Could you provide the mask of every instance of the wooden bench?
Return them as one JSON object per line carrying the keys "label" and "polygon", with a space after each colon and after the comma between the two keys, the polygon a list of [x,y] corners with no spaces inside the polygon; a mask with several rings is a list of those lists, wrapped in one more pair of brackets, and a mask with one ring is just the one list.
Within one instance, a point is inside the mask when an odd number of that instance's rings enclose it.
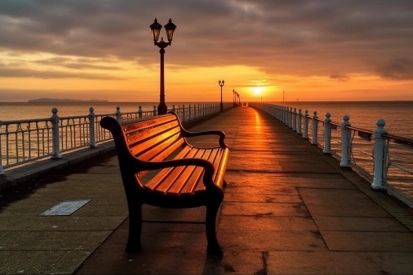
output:
{"label": "wooden bench", "polygon": [[[104,117],[100,123],[102,127],[111,131],[116,147],[123,184],[127,199],[129,215],[129,234],[126,248],[126,252],[138,252],[142,249],[140,240],[142,228],[142,205],[147,204],[155,206],[170,208],[186,208],[206,206],[206,219],[207,254],[221,256],[222,252],[216,236],[217,214],[224,196],[224,178],[229,152],[228,146],[224,142],[225,134],[221,131],[189,132],[183,128],[178,116],[171,112],[165,115],[157,116],[137,120],[119,121],[111,117]],[[217,146],[208,148],[199,148],[188,143],[187,137],[194,137],[203,135],[218,135]]]}

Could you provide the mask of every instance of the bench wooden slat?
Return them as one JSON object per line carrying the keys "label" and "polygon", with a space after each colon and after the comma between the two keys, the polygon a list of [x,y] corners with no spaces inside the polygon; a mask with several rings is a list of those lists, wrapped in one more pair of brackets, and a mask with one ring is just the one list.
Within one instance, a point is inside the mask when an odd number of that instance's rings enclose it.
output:
{"label": "bench wooden slat", "polygon": [[[193,172],[192,176],[188,180],[185,186],[181,191],[183,193],[190,193],[201,192],[205,190],[205,186],[202,179],[203,173],[203,169],[199,167],[197,167]],[[200,149],[198,150],[202,150],[202,158],[207,160],[214,164],[215,170],[214,179],[218,169],[219,161],[219,156],[222,155],[222,150],[218,148],[213,148],[215,149]],[[218,161],[215,161],[216,158]]]}
{"label": "bench wooden slat", "polygon": [[[154,190],[158,188],[158,187],[165,179],[171,172],[174,168],[175,167],[170,167],[172,168],[165,168],[160,171],[145,184],[145,187],[149,189]],[[183,158],[186,156],[188,157],[192,157],[196,152],[190,149],[192,148],[188,146],[186,146],[176,155],[174,159],[178,159]]]}
{"label": "bench wooden slat", "polygon": [[222,188],[224,187],[224,177],[226,170],[227,163],[229,154],[229,150],[226,148],[221,150],[219,150],[223,153],[220,155],[218,169],[215,170],[214,181],[218,187]]}
{"label": "bench wooden slat", "polygon": [[[150,148],[154,147],[164,139],[175,133],[180,133],[180,126],[175,123],[170,123],[161,125],[162,129],[155,128],[145,129],[141,131],[136,132],[132,132],[127,135],[127,141],[129,146],[133,151],[136,146],[140,145],[144,145],[146,148]],[[136,150],[139,154],[139,150]]]}
{"label": "bench wooden slat", "polygon": [[163,116],[161,117],[151,117],[146,119],[142,119],[129,121],[122,121],[121,123],[122,129],[126,136],[133,132],[137,132],[150,128],[155,128],[160,125],[170,122],[175,122],[176,124],[176,118],[169,116]]}
{"label": "bench wooden slat", "polygon": [[196,167],[196,168],[193,172],[193,174],[191,178],[187,181],[187,183],[181,191],[181,193],[186,194],[192,194],[196,192],[205,191],[205,186],[202,179],[203,177],[204,169],[201,167]]}
{"label": "bench wooden slat", "polygon": [[[219,161],[219,157],[222,153],[222,149],[221,151],[218,147],[217,149],[210,149],[206,150],[204,157],[206,159],[212,163],[215,169],[215,172],[213,176],[214,182],[217,173]],[[203,179],[199,180],[195,187],[195,188],[194,192],[198,192],[201,191],[205,189],[203,182],[202,184],[202,180]]]}
{"label": "bench wooden slat", "polygon": [[[153,177],[145,183],[145,188],[147,188],[151,190],[155,190],[166,176],[168,175],[173,168],[173,167],[169,168],[165,168],[161,170]],[[178,152],[174,159],[178,159],[182,158],[188,154],[190,152],[191,148],[190,146],[184,146],[182,150]],[[173,147],[168,148],[169,150],[174,151],[180,147],[181,145],[177,143],[175,143]],[[150,171],[142,171],[137,174],[141,178]]]}
{"label": "bench wooden slat", "polygon": [[181,194],[181,190],[187,185],[189,180],[193,178],[193,173],[196,168],[196,166],[185,166],[182,170],[180,176],[173,181],[173,182],[166,191],[168,194],[179,195],[186,195],[182,193]]}
{"label": "bench wooden slat", "polygon": [[[187,182],[187,180],[195,166],[181,166],[176,168],[175,168],[170,172],[166,178],[164,178],[162,183],[157,187],[155,191],[160,192],[167,193],[174,186],[175,186],[174,190],[178,190],[182,189],[183,185]],[[188,153],[181,157],[182,158],[201,158],[202,156],[202,151],[195,149],[191,149]],[[177,182],[178,178],[174,176],[180,176],[181,181]],[[175,193],[176,195],[176,191],[175,192],[171,192],[171,194]],[[163,172],[162,170],[161,173]]]}
{"label": "bench wooden slat", "polygon": [[183,144],[184,142],[179,132],[176,131],[176,128],[164,134],[168,138],[160,139],[154,138],[141,143],[137,145],[132,149],[131,148],[131,153],[141,160],[147,161],[151,161],[162,160],[169,156],[175,149],[167,149],[170,147],[177,148]]}
{"label": "bench wooden slat", "polygon": [[[182,191],[184,193],[194,193],[201,192],[205,191],[206,188],[203,182],[203,172],[204,172],[202,168],[200,169],[197,168],[194,172],[192,177],[188,180],[187,185]],[[220,154],[220,150],[219,148],[209,149],[201,148],[202,152],[202,156],[201,158],[205,159],[213,163],[215,169],[215,173],[213,177],[214,180],[215,176],[218,167],[214,164],[212,160],[216,158],[216,156]]]}
{"label": "bench wooden slat", "polygon": [[[188,166],[185,171],[187,175],[182,177],[176,181],[172,188],[168,191],[174,194],[192,194],[195,192],[196,186],[199,182],[202,183],[198,191],[202,190],[203,192],[206,188],[203,183],[202,178],[204,170],[202,167]],[[197,153],[195,157],[200,158],[206,159],[205,154],[206,150],[204,149],[197,148]]]}
{"label": "bench wooden slat", "polygon": [[164,124],[162,124],[155,128],[139,128],[139,130],[134,131],[130,131],[126,133],[127,141],[130,147],[132,148],[137,144],[153,138],[158,138],[159,141],[163,138],[161,137],[168,137],[163,133],[165,133],[173,129],[177,129],[180,133],[180,127],[178,123],[173,121],[172,122],[168,122]]}
{"label": "bench wooden slat", "polygon": [[164,139],[169,137],[172,133],[180,133],[181,131],[178,125],[162,125],[162,129],[154,128],[150,129],[146,129],[139,132],[134,132],[130,133],[126,136],[129,147],[133,149],[135,146],[145,144],[146,147],[149,148],[156,146],[156,144],[160,142]]}
{"label": "bench wooden slat", "polygon": [[[180,147],[181,147],[185,144],[183,140],[182,142],[176,142],[172,144],[167,148],[160,152],[155,156],[152,156],[151,162],[152,161],[163,161]],[[148,173],[149,172],[145,170],[138,172],[138,177],[142,177]],[[151,152],[156,154],[156,150],[155,152]]]}

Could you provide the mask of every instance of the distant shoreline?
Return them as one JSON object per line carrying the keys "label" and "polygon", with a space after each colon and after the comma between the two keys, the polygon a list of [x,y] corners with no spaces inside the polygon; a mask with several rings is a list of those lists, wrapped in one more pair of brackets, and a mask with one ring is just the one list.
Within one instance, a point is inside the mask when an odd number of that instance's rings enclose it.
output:
{"label": "distant shoreline", "polygon": [[96,99],[86,100],[70,99],[66,99],[48,98],[41,98],[37,99],[32,99],[27,101],[30,103],[42,103],[65,102],[104,102],[106,103],[110,101],[106,100],[102,100]]}

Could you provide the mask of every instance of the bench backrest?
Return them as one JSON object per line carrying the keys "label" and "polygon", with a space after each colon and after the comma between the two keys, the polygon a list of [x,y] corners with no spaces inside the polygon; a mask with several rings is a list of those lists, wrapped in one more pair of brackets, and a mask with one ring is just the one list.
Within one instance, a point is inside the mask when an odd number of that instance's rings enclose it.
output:
{"label": "bench backrest", "polygon": [[[118,121],[111,117],[104,117],[100,123],[102,127],[110,130],[114,139],[120,162],[124,161],[127,166],[128,159],[132,156],[142,161],[161,161],[167,158],[178,148],[187,144],[181,133],[181,124],[177,115],[172,113],[164,115],[136,120]],[[144,162],[141,170],[145,170]],[[138,175],[143,176],[144,172]]]}

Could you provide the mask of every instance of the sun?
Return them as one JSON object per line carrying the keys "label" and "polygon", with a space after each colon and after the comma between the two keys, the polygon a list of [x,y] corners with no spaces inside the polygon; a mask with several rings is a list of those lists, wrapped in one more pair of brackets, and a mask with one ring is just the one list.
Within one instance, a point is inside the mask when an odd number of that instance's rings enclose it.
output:
{"label": "sun", "polygon": [[253,87],[251,88],[254,94],[257,95],[261,95],[263,91],[263,88],[258,86],[257,87]]}

